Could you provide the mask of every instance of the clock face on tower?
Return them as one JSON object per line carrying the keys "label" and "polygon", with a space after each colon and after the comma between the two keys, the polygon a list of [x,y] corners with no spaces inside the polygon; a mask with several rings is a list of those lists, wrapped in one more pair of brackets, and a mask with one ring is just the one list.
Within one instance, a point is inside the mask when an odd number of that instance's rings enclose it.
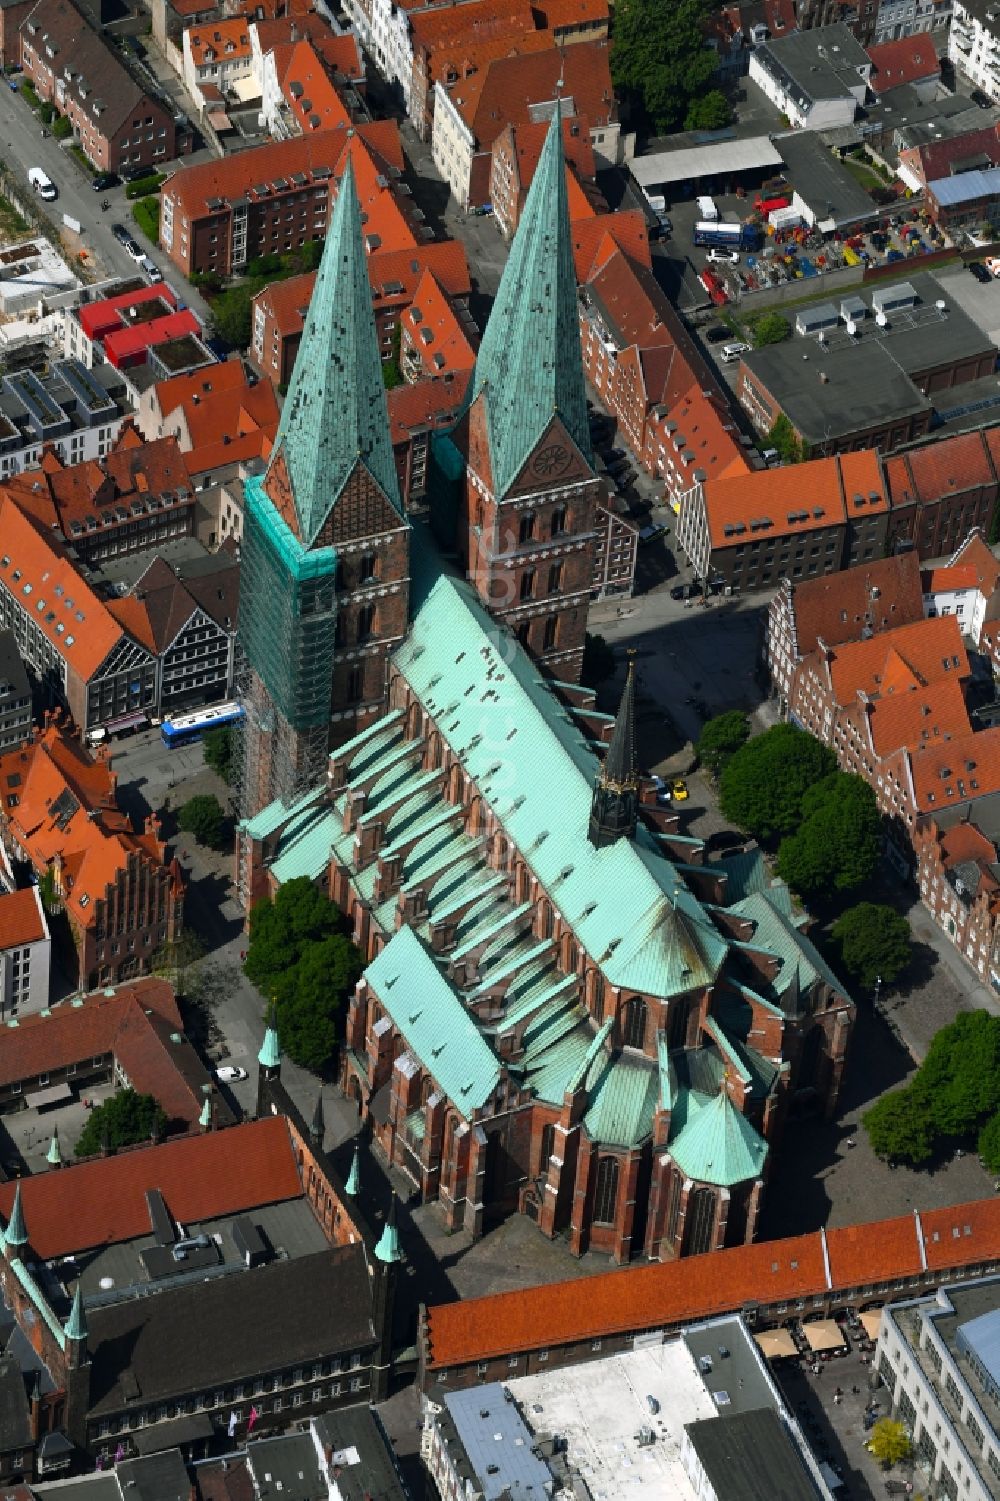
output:
{"label": "clock face on tower", "polygon": [[570,463],[571,457],[569,450],[563,445],[559,443],[551,443],[540,449],[533,458],[531,465],[532,472],[536,475],[543,478],[553,477],[562,473]]}

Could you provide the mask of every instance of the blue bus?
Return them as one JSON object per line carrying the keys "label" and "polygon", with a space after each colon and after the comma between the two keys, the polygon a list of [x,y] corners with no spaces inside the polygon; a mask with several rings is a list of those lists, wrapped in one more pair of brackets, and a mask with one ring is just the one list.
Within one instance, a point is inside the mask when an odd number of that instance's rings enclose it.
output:
{"label": "blue bus", "polygon": [[164,718],[161,728],[162,742],[169,748],[175,748],[199,740],[206,731],[238,724],[245,716],[242,708],[237,702],[229,702],[188,713]]}

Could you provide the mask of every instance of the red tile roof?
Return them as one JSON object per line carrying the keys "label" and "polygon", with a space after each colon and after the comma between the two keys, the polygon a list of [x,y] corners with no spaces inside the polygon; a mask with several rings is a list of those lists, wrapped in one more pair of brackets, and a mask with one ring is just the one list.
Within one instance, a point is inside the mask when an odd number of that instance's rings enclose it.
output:
{"label": "red tile roof", "polygon": [[[752,472],[742,477],[711,481],[704,487],[704,498],[713,548],[744,545],[757,536],[775,536],[787,531],[797,534],[843,523],[845,514],[839,464],[837,458],[825,458],[772,470]],[[751,534],[750,527],[755,520],[770,520],[769,526]],[[791,523],[786,519],[792,513],[804,519]]]}
{"label": "red tile roof", "polygon": [[423,374],[433,376],[449,371],[470,370],[475,363],[475,351],[463,326],[432,272],[426,270],[415,291],[412,303],[401,314],[403,347],[420,358]]}
{"label": "red tile roof", "polygon": [[921,572],[921,586],[925,594],[970,590],[976,589],[978,585],[977,571],[973,565],[946,565]]}
{"label": "red tile roof", "polygon": [[869,84],[877,95],[899,86],[938,77],[940,73],[940,66],[933,40],[927,32],[869,47],[868,54],[873,66]]}
{"label": "red tile roof", "polygon": [[950,565],[954,567],[970,568],[975,574],[975,587],[988,597],[992,595],[1000,584],[1000,566],[979,530],[975,529],[956,551],[950,560]]}
{"label": "red tile roof", "polygon": [[[32,1251],[44,1261],[148,1235],[150,1228],[146,1191],[158,1188],[173,1219],[188,1225],[295,1198],[303,1193],[287,1123],[279,1116],[249,1122],[202,1136],[193,1136],[76,1164],[21,1180],[21,1200]],[[0,1184],[0,1211],[6,1224],[12,1208],[15,1184]]]}
{"label": "red tile roof", "polygon": [[288,107],[304,133],[341,125],[349,127],[351,118],[323,59],[309,40],[302,40],[292,45],[279,73],[279,83]]}
{"label": "red tile roof", "polygon": [[915,806],[919,812],[931,812],[975,798],[980,798],[1000,791],[1000,727],[972,733],[944,744],[932,744],[910,756]]}
{"label": "red tile roof", "polygon": [[920,501],[929,502],[979,487],[993,488],[996,482],[990,459],[989,434],[1000,437],[992,428],[987,434],[972,432],[942,438],[927,446],[887,458],[884,469],[893,507],[909,505]]}
{"label": "red tile roof", "polygon": [[586,282],[606,260],[620,248],[631,261],[651,268],[652,260],[644,215],[638,210],[620,210],[614,213],[587,218],[571,224],[571,230],[575,268],[578,282]]}
{"label": "red tile roof", "polygon": [[905,692],[949,679],[959,681],[969,675],[969,663],[956,616],[941,616],[904,625],[868,639],[846,643],[833,649],[830,670],[836,702],[844,706],[854,702],[859,692],[874,696]]}
{"label": "red tile roof", "polygon": [[962,822],[938,835],[942,857],[946,869],[963,862],[972,861],[992,863],[997,858],[994,843],[973,823]]}
{"label": "red tile roof", "polygon": [[[685,469],[692,477],[696,470],[707,480],[737,477],[750,472],[737,428],[722,398],[706,395],[700,384],[694,383],[677,403],[667,409],[654,430],[653,458],[657,456],[659,441],[668,446],[679,440],[682,452],[692,456]],[[674,455],[675,464],[679,462],[679,455]]]}
{"label": "red tile roof", "polygon": [[[428,1368],[435,1371],[515,1353],[693,1321],[717,1314],[740,1311],[745,1304],[788,1304],[829,1291],[850,1292],[921,1275],[924,1252],[929,1273],[973,1267],[1000,1258],[1000,1200],[986,1199],[942,1209],[819,1232],[789,1239],[757,1243],[679,1260],[610,1272],[587,1278],[429,1307],[427,1319]],[[824,1257],[824,1241],[829,1260],[829,1277]]]}
{"label": "red tile roof", "polygon": [[392,442],[394,446],[407,443],[413,434],[431,429],[450,426],[454,423],[464,398],[471,371],[463,370],[441,377],[425,378],[414,383],[404,383],[387,392],[387,402]]}
{"label": "red tile roof", "polygon": [[576,111],[587,118],[592,129],[609,124],[616,112],[609,65],[609,44],[605,39],[581,42],[562,50],[553,46],[551,33],[536,33],[534,38],[525,38],[535,45],[547,38],[550,45],[541,51],[520,47],[517,55],[494,59],[481,70],[455,84],[449,95],[481,149],[488,149],[507,123],[526,123],[530,118],[530,105],[554,99],[561,78],[565,97],[572,96]]}
{"label": "red tile roof", "polygon": [[446,55],[456,50],[460,52],[488,40],[519,37],[536,30],[530,0],[468,0],[460,5],[450,5],[423,10],[410,17],[414,53],[426,48],[429,78],[432,84],[441,74],[441,65]]}
{"label": "red tile roof", "polygon": [[915,550],[896,556],[859,565],[839,573],[819,577],[793,585],[792,595],[798,651],[801,656],[809,655],[816,647],[820,636],[829,648],[858,638],[866,627],[877,633],[889,627],[923,620],[919,560]]}
{"label": "red tile roof", "polygon": [[608,0],[534,0],[533,8],[539,28],[555,31],[570,30],[576,27],[609,20],[609,9]]}
{"label": "red tile roof", "polygon": [[[32,886],[10,892],[0,893],[0,951],[18,945],[25,945],[43,940],[46,936],[46,929],[37,888]],[[9,1037],[5,1041],[6,1048]]]}
{"label": "red tile roof", "polygon": [[870,713],[872,740],[876,753],[883,757],[903,748],[916,750],[933,740],[949,741],[968,734],[972,727],[968,715],[961,683],[954,679],[907,691],[897,692],[878,698],[872,706]]}
{"label": "red tile roof", "polygon": [[955,164],[984,157],[993,165],[1000,164],[1000,124],[994,124],[943,140],[930,143],[901,152],[901,159],[917,164],[925,182],[951,175]]}
{"label": "red tile roof", "polygon": [[239,17],[234,19],[213,21],[187,28],[183,35],[187,38],[194,64],[197,68],[216,61],[228,61],[251,56],[251,47],[248,24],[245,18]]}

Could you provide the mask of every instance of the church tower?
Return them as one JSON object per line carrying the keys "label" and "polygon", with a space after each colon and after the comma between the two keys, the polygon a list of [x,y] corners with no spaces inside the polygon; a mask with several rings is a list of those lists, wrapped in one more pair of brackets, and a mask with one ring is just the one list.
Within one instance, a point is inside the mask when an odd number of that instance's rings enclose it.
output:
{"label": "church tower", "polygon": [[277,797],[289,803],[322,780],[330,746],[351,737],[383,711],[387,653],[405,635],[408,608],[409,532],[398,488],[349,139],[346,160],[290,386],[266,474],[246,482],[239,635],[246,666],[240,695],[244,709],[239,797],[241,815],[250,817]]}
{"label": "church tower", "polygon": [[623,837],[630,838],[635,834],[638,816],[638,779],[635,756],[635,681],[634,658],[630,658],[626,682],[609,746],[594,789],[588,836],[592,845],[599,849]]}
{"label": "church tower", "polygon": [[595,553],[595,526],[598,485],[593,464],[579,330],[560,109],[558,101],[476,361],[466,409],[451,437],[465,468],[458,519],[457,549],[470,577],[491,612],[515,631],[524,646],[554,677],[575,682],[580,675]]}

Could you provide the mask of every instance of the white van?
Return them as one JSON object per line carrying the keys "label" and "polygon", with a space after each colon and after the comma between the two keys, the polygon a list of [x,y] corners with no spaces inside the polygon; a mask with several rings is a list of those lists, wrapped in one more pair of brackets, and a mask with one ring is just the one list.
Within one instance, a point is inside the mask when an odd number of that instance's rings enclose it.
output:
{"label": "white van", "polygon": [[719,220],[719,212],[713,200],[710,196],[698,196],[697,201],[700,221],[715,222]]}
{"label": "white van", "polygon": [[744,342],[734,342],[723,345],[721,352],[721,360],[725,363],[731,363],[740,359],[743,354],[750,351],[750,346]]}
{"label": "white van", "polygon": [[33,167],[28,170],[28,181],[41,198],[50,201],[57,198],[57,189],[44,170],[38,167]]}

